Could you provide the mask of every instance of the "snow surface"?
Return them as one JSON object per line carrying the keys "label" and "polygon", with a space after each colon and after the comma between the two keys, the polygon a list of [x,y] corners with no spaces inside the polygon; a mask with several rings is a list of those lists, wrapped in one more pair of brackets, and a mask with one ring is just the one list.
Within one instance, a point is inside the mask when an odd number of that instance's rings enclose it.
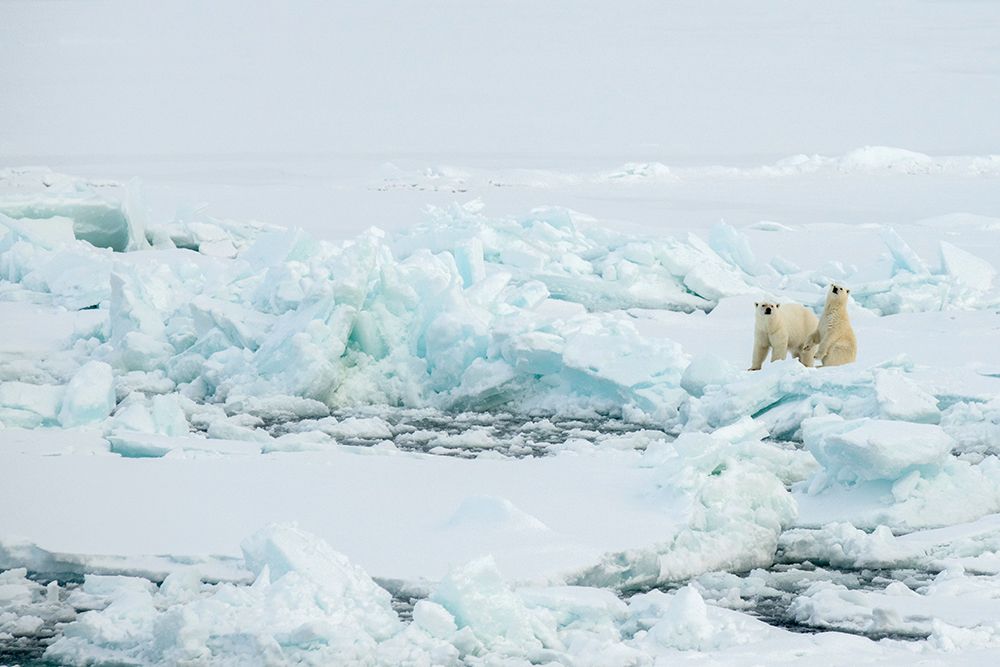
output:
{"label": "snow surface", "polygon": [[[33,656],[70,664],[473,664],[858,663],[993,664],[1000,642],[996,603],[1000,573],[1000,283],[1000,126],[996,119],[998,10],[991,3],[839,4],[821,9],[784,3],[596,6],[560,3],[315,5],[293,13],[260,4],[16,3],[0,5],[0,81],[11,104],[0,105],[0,647],[1,662]],[[839,368],[806,368],[788,359],[748,373],[754,300],[791,300],[818,310],[831,281],[849,286],[859,360]]]}

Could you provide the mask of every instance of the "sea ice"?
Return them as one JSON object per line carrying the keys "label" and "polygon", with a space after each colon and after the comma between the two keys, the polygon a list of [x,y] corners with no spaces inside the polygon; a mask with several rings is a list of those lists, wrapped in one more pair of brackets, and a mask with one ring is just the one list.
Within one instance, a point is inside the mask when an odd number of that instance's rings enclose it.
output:
{"label": "sea ice", "polygon": [[388,423],[379,417],[349,417],[339,422],[331,420],[321,422],[323,431],[337,438],[384,439],[391,439],[393,434]]}
{"label": "sea ice", "polygon": [[937,399],[894,368],[875,371],[875,389],[882,416],[889,419],[921,423],[937,424],[942,420]]}
{"label": "sea ice", "polygon": [[[688,365],[686,352],[667,337],[642,337],[619,313],[588,312],[584,305],[602,298],[601,310],[653,305],[684,310],[706,307],[721,297],[776,285],[774,274],[755,258],[746,236],[725,224],[716,226],[708,243],[692,234],[683,239],[640,239],[609,233],[562,209],[537,210],[521,218],[489,219],[478,206],[431,210],[426,225],[389,235],[374,230],[341,245],[315,241],[303,233],[215,220],[198,213],[184,213],[186,229],[198,231],[197,247],[215,236],[234,241],[235,258],[173,248],[113,254],[61,236],[56,250],[52,240],[9,231],[0,245],[0,264],[8,262],[12,278],[60,303],[82,305],[107,304],[107,323],[86,339],[94,358],[111,364],[118,379],[131,372],[164,373],[180,394],[197,401],[241,405],[287,396],[310,404],[256,409],[256,413],[321,415],[327,409],[368,402],[474,410],[513,405],[526,409],[594,410],[641,415],[678,427],[721,426],[742,415],[771,411],[776,436],[797,436],[799,420],[823,410],[847,410],[847,416],[874,416],[861,409],[872,392],[870,380],[833,382],[828,372],[823,382],[792,371],[781,378],[768,373],[743,381],[706,357]],[[897,236],[885,232],[901,273],[855,286],[859,301],[885,312],[940,307],[966,299],[947,291],[952,275],[934,275]],[[886,414],[902,417],[883,387]],[[10,420],[22,424],[34,419],[17,412]],[[545,260],[514,261],[516,253]],[[801,274],[795,284],[812,286]]]}
{"label": "sea ice", "polygon": [[188,420],[181,401],[175,393],[165,395],[154,395],[149,400],[149,409],[153,424],[151,432],[173,437],[187,434],[189,430]]}
{"label": "sea ice", "polygon": [[480,642],[489,648],[505,647],[516,652],[529,652],[540,649],[547,640],[550,644],[555,636],[555,627],[547,627],[529,611],[524,603],[505,582],[491,557],[487,556],[455,569],[441,581],[429,599],[439,604],[452,615],[458,628],[469,628]]}
{"label": "sea ice", "polygon": [[987,292],[992,288],[996,275],[996,269],[988,262],[973,254],[945,241],[940,241],[941,262],[943,270],[969,288],[982,292]]}
{"label": "sea ice", "polygon": [[55,424],[65,396],[65,387],[60,386],[31,384],[18,381],[0,382],[0,419],[9,426],[19,426],[32,427]]}
{"label": "sea ice", "polygon": [[691,395],[698,398],[703,396],[707,387],[714,385],[723,385],[736,379],[737,374],[734,368],[723,358],[714,354],[706,353],[694,357],[683,373],[680,382],[681,387]]}
{"label": "sea ice", "polygon": [[490,530],[500,528],[505,530],[530,532],[535,531],[546,531],[550,529],[537,518],[520,510],[507,499],[490,496],[470,496],[463,500],[460,506],[448,520],[446,526],[450,528],[468,528],[474,526],[480,529]]}
{"label": "sea ice", "polygon": [[[413,608],[411,624],[402,624],[390,607],[388,593],[323,542],[291,526],[272,526],[245,541],[245,565],[256,573],[252,584],[206,583],[194,566],[174,567],[158,588],[145,578],[88,575],[82,587],[71,594],[69,603],[94,610],[77,614],[49,601],[52,591],[24,578],[24,569],[0,573],[0,627],[8,628],[3,610],[19,609],[18,629],[42,628],[27,610],[50,624],[63,613],[64,632],[46,652],[45,658],[76,664],[198,660],[227,665],[264,660],[276,663],[361,661],[372,665],[419,664],[459,665],[467,663],[646,664],[655,659],[708,656],[752,665],[764,649],[792,657],[819,656],[838,649],[838,635],[801,635],[774,628],[749,615],[707,604],[696,583],[672,592],[653,591],[632,596],[624,602],[607,590],[571,586],[511,587],[488,557],[457,567]],[[857,592],[816,583],[793,601],[792,611],[811,623],[833,627],[892,632],[933,631],[937,648],[952,651],[959,632],[976,633],[977,645],[992,646],[991,626],[975,624],[993,607],[991,579],[986,591],[959,570],[948,570],[918,592],[896,582],[880,593]],[[858,638],[852,651],[870,651],[872,659],[913,654]],[[906,617],[915,600],[921,608],[942,604],[946,625],[926,613]]]}
{"label": "sea ice", "polygon": [[111,599],[104,610],[83,613],[46,652],[47,658],[75,663],[99,660],[150,662],[174,662],[194,660],[237,664],[245,659],[330,661],[369,660],[379,643],[399,631],[399,620],[389,603],[389,594],[322,542],[290,526],[273,526],[249,538],[244,545],[246,565],[258,574],[253,587],[228,584],[202,585],[198,578],[172,573],[157,591],[147,580],[122,577],[94,589],[98,578],[88,577],[89,593]]}
{"label": "sea ice", "polygon": [[895,633],[914,636],[926,636],[934,632],[936,626],[977,629],[994,636],[998,626],[992,620],[1000,610],[995,596],[1000,584],[995,576],[969,576],[959,568],[943,570],[928,584],[911,589],[901,582],[893,582],[880,591],[849,590],[843,586],[826,582],[816,582],[805,593],[794,600],[790,611],[800,620],[817,627],[832,627],[872,633]]}
{"label": "sea ice", "polygon": [[[836,479],[822,471],[806,483],[793,485],[793,492],[799,508],[798,526],[817,527],[835,521],[847,521],[860,529],[873,529],[882,525],[899,532],[938,527],[975,520],[1000,510],[1000,486],[997,482],[999,464],[994,456],[975,464],[945,456],[943,460],[931,464],[922,472],[917,465],[904,466],[902,461],[893,462],[889,467],[911,469],[897,479],[873,479],[869,481],[856,481],[849,486],[830,482]],[[919,455],[928,454],[933,448],[931,442],[941,440],[935,435]],[[845,475],[853,479],[857,472]],[[930,425],[912,424],[918,428]],[[969,498],[976,498],[976,502],[969,502]]]}
{"label": "sea ice", "polygon": [[747,237],[726,223],[721,223],[712,227],[709,236],[709,243],[711,247],[718,255],[731,264],[737,267],[750,276],[757,276],[767,272],[767,268],[755,257]]}
{"label": "sea ice", "polygon": [[[127,191],[137,185],[118,187],[110,191],[103,187],[100,192],[82,181],[76,181],[67,187],[49,188],[40,187],[29,193],[24,187],[21,194],[4,196],[0,201],[0,214],[40,225],[48,224],[54,217],[72,220],[74,236],[97,247],[110,248],[116,251],[136,250],[148,246],[139,216],[129,214],[137,210],[137,193]],[[126,201],[131,195],[133,202]]]}
{"label": "sea ice", "polygon": [[844,484],[881,479],[897,480],[913,472],[931,474],[938,472],[949,458],[954,441],[937,425],[872,419],[846,420],[834,416],[806,420],[803,424],[804,445],[816,458],[829,478]]}
{"label": "sea ice", "polygon": [[885,146],[866,146],[851,151],[843,156],[836,159],[835,164],[837,171],[848,173],[862,172],[867,173],[886,171],[899,172],[909,174],[921,174],[932,173],[943,168],[931,156],[921,153],[904,149]]}
{"label": "sea ice", "polygon": [[632,613],[655,619],[643,637],[635,642],[641,646],[648,645],[684,651],[709,651],[760,640],[772,632],[768,626],[747,616],[715,608],[710,609],[696,589],[686,585],[671,595],[666,595],[658,591],[636,596],[629,602]]}
{"label": "sea ice", "polygon": [[14,219],[0,213],[0,231],[4,232],[1,243],[8,249],[21,240],[42,250],[51,250],[72,244],[75,238],[73,231],[73,222],[70,218],[60,217],[54,217],[41,221],[31,221]]}
{"label": "sea ice", "polygon": [[[258,581],[250,590],[178,574],[155,591],[143,583],[100,591],[110,606],[77,622],[51,654],[61,659],[176,660],[249,653],[317,661],[362,654],[392,665],[402,655],[436,664],[499,658],[599,664],[682,650],[727,651],[774,636],[742,615],[720,614],[692,587],[621,603],[606,591],[570,586],[518,588],[500,576],[497,564],[536,581],[622,587],[680,582],[714,569],[744,570],[800,555],[847,567],[954,561],[960,550],[985,568],[992,561],[972,537],[946,546],[915,547],[889,532],[970,520],[1000,508],[997,462],[989,453],[999,411],[990,402],[989,368],[981,367],[976,387],[906,357],[876,356],[840,369],[807,369],[791,359],[746,375],[732,350],[746,316],[739,293],[780,292],[808,304],[831,278],[852,285],[853,311],[867,346],[889,347],[879,327],[909,327],[876,314],[981,307],[996,302],[992,264],[942,242],[940,271],[931,267],[914,251],[927,240],[876,227],[889,253],[868,266],[832,261],[807,268],[760,252],[751,233],[718,224],[707,236],[662,239],[610,232],[565,209],[540,209],[520,217],[488,218],[479,203],[431,210],[426,225],[400,232],[370,231],[351,241],[328,244],[301,232],[212,219],[200,211],[181,211],[172,222],[145,227],[134,198],[118,208],[154,241],[155,249],[114,252],[80,239],[78,219],[1,219],[0,268],[14,298],[48,307],[88,308],[93,317],[37,360],[0,358],[0,420],[7,426],[93,425],[115,455],[88,445],[105,462],[153,465],[170,480],[207,469],[210,461],[257,476],[261,465],[309,457],[327,461],[354,495],[352,468],[335,441],[383,440],[359,459],[393,461],[403,481],[426,462],[396,449],[394,437],[452,455],[455,448],[497,449],[504,441],[486,422],[448,433],[408,430],[369,411],[343,417],[342,408],[362,404],[623,417],[647,429],[557,443],[547,450],[560,471],[579,461],[601,469],[600,483],[633,480],[636,485],[606,490],[618,507],[677,514],[641,539],[626,531],[609,542],[584,540],[593,530],[546,512],[538,494],[502,488],[468,470],[451,479],[476,486],[441,495],[433,514],[406,514],[434,525],[410,531],[430,555],[410,554],[411,572],[443,572],[450,556],[493,550],[497,557],[453,568],[404,628],[388,606],[387,594],[339,555],[293,529],[275,529],[248,542],[246,560]],[[773,168],[784,170],[909,169],[925,160],[876,149],[835,161],[807,158]],[[325,523],[337,528],[346,552],[371,541]],[[401,565],[360,549],[385,574]],[[784,449],[767,438],[805,440],[806,450]],[[541,475],[548,458],[517,475]],[[207,618],[220,619],[217,633],[204,634]],[[289,466],[287,479],[302,479],[305,468]],[[952,449],[981,457],[954,459]]]}
{"label": "sea ice", "polygon": [[793,463],[780,455],[774,456],[773,448],[761,442],[762,431],[752,419],[748,418],[738,424],[711,434],[685,433],[672,442],[661,441],[647,448],[643,464],[653,467],[660,481],[660,492],[668,496],[682,491],[695,499],[686,524],[666,540],[647,548],[606,554],[598,564],[577,574],[571,581],[578,584],[623,587],[680,581],[714,569],[739,570],[771,564],[779,534],[795,520],[797,509],[783,482],[772,471]]}
{"label": "sea ice", "polygon": [[891,568],[914,567],[921,565],[921,557],[925,555],[921,549],[908,546],[894,536],[887,526],[879,526],[872,532],[863,531],[848,523],[831,523],[818,530],[793,529],[785,532],[781,537],[779,547],[782,560],[788,562],[810,562],[816,564],[848,569],[865,568]]}
{"label": "sea ice", "polygon": [[91,361],[83,365],[74,375],[66,387],[62,403],[59,410],[58,419],[63,428],[101,422],[106,419],[114,409],[116,404],[113,371],[110,365],[99,361]]}
{"label": "sea ice", "polygon": [[259,421],[252,417],[248,420],[239,416],[213,420],[209,425],[206,434],[210,439],[233,440],[270,444],[273,440],[272,436],[259,427]]}
{"label": "sea ice", "polygon": [[495,447],[499,444],[498,440],[491,435],[491,430],[487,428],[469,428],[469,429],[458,433],[450,434],[445,434],[434,437],[429,443],[431,446],[451,448],[476,448],[489,449]]}

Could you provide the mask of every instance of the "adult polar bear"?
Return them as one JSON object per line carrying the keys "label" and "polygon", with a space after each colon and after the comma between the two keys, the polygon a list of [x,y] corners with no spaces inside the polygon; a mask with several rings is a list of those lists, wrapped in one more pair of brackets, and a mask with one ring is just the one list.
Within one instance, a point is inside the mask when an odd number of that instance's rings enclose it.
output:
{"label": "adult polar bear", "polygon": [[850,290],[833,283],[828,290],[824,307],[816,332],[811,336],[811,343],[815,347],[814,356],[821,361],[824,367],[840,365],[856,361],[857,352],[857,341],[849,319],[847,308]]}
{"label": "adult polar bear", "polygon": [[771,352],[771,362],[785,359],[789,351],[806,367],[812,367],[816,347],[812,338],[818,327],[817,316],[809,309],[796,303],[785,303],[757,302],[755,306],[755,328],[751,370],[760,370],[769,348]]}

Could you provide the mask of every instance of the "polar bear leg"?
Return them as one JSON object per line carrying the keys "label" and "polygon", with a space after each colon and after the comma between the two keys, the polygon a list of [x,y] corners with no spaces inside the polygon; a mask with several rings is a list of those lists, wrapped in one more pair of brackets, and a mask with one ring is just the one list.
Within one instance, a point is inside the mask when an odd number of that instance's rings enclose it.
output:
{"label": "polar bear leg", "polygon": [[771,337],[770,340],[772,351],[771,359],[772,363],[776,361],[785,359],[787,355],[788,338],[787,334],[784,335]]}
{"label": "polar bear leg", "polygon": [[831,345],[823,361],[823,366],[834,366],[846,364],[855,361],[856,357],[856,352],[847,341],[839,341]]}
{"label": "polar bear leg", "polygon": [[749,370],[760,370],[769,348],[769,344],[765,341],[762,343],[755,339],[752,357],[752,363]]}
{"label": "polar bear leg", "polygon": [[817,346],[814,354],[816,359],[818,359],[825,364],[825,359],[829,353],[830,347],[830,340],[828,337],[827,339],[820,341]]}

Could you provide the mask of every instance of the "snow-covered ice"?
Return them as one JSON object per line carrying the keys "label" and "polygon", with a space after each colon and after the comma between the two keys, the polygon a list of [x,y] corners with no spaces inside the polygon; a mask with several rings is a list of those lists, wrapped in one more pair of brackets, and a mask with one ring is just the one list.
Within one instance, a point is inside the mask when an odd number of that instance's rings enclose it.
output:
{"label": "snow-covered ice", "polygon": [[[207,554],[233,562],[241,540],[265,522],[297,520],[382,581],[418,582],[436,592],[414,606],[412,624],[387,615],[392,629],[373,634],[349,612],[350,650],[310,608],[287,612],[304,624],[282,631],[265,622],[253,641],[232,639],[283,605],[260,587],[277,573],[250,559],[228,582],[186,589],[184,605],[232,605],[230,630],[197,641],[156,634],[171,613],[199,628],[199,606],[181,612],[160,592],[131,588],[105,594],[103,611],[136,625],[129,645],[82,624],[47,634],[51,657],[72,662],[99,659],[161,661],[199,654],[225,661],[252,649],[291,660],[296,647],[398,659],[397,651],[423,651],[445,662],[492,654],[561,660],[574,653],[553,615],[579,603],[564,594],[517,592],[536,585],[576,591],[639,590],[769,566],[805,547],[785,536],[835,525],[818,557],[840,568],[889,562],[932,567],[929,555],[896,544],[895,532],[970,522],[1000,511],[1000,471],[982,418],[998,385],[988,355],[965,360],[954,347],[938,353],[946,322],[962,322],[985,341],[995,327],[993,282],[973,262],[929,264],[890,227],[873,230],[886,260],[821,275],[798,253],[771,272],[757,259],[754,231],[716,225],[707,237],[660,238],[613,232],[571,211],[539,209],[517,217],[492,218],[475,203],[430,210],[424,224],[399,232],[370,231],[355,240],[331,243],[280,228],[202,220],[202,238],[229,239],[234,251],[221,253],[144,222],[150,247],[112,253],[84,239],[31,235],[29,220],[12,224],[0,260],[9,267],[4,312],[27,323],[49,318],[57,337],[14,336],[0,357],[2,422],[14,440],[3,456],[20,474],[2,489],[4,506],[26,508],[0,518],[7,567],[98,573],[109,556],[124,557],[118,571],[178,578],[183,570],[164,564]],[[818,309],[827,279],[856,279],[855,321],[863,347],[857,365],[812,370],[791,359],[746,372],[754,295],[788,293]],[[715,599],[687,588],[652,609],[665,620],[630,621],[626,603],[574,640],[610,659],[637,659],[665,650],[723,652],[772,639],[776,631],[735,611],[713,621]],[[925,651],[944,650],[964,631],[991,647],[990,630],[969,615],[912,624],[898,607],[829,579],[787,601],[786,622],[874,635],[927,637]],[[510,420],[448,423],[447,415],[469,410],[549,417],[532,429],[511,431]],[[78,435],[40,459],[29,434],[40,427]],[[57,275],[69,248],[88,269],[78,283],[31,278]],[[12,636],[30,637],[32,628],[60,627],[26,611]],[[587,430],[586,423],[628,425],[620,435]],[[84,492],[48,482],[73,476],[85,481]],[[898,595],[891,598],[922,619],[927,614]],[[781,449],[772,438],[803,442],[804,449]],[[559,438],[554,422],[582,424]],[[942,258],[958,255],[941,244]]]}
{"label": "snow-covered ice", "polygon": [[[1000,468],[983,419],[999,384],[991,357],[938,348],[955,322],[968,326],[967,340],[987,340],[996,326],[993,279],[943,244],[937,269],[889,226],[871,230],[885,253],[873,263],[829,272],[794,253],[773,272],[757,256],[754,230],[722,225],[678,238],[614,232],[574,212],[550,208],[493,218],[477,203],[430,209],[421,226],[390,233],[373,229],[348,242],[317,241],[302,231],[202,219],[201,239],[229,239],[233,252],[188,241],[145,219],[148,246],[115,253],[76,236],[31,235],[31,220],[10,224],[0,258],[9,271],[1,310],[28,323],[48,318],[58,336],[11,338],[0,357],[2,422],[14,441],[3,450],[6,463],[21,472],[1,489],[4,506],[24,508],[0,518],[7,567],[97,573],[110,556],[122,558],[120,571],[169,577],[159,589],[129,587],[100,594],[105,605],[63,628],[25,611],[11,637],[46,627],[49,656],[71,662],[102,660],[169,661],[199,655],[235,661],[248,649],[291,661],[301,647],[314,658],[343,651],[392,663],[402,652],[445,662],[492,655],[559,661],[586,645],[608,660],[637,660],[666,651],[724,652],[774,639],[776,631],[735,609],[717,617],[713,590],[680,589],[650,607],[606,592],[657,589],[728,572],[766,568],[807,548],[795,531],[821,531],[820,560],[844,568],[891,561],[932,567],[929,555],[898,544],[897,533],[969,522],[1000,512]],[[378,585],[388,625],[374,632],[355,611],[288,607],[288,628],[265,621],[303,593],[274,569],[297,568],[250,558],[224,583],[201,584],[198,554],[235,561],[241,540],[267,522],[294,520],[309,530],[380,581],[419,584],[432,592],[401,622]],[[902,594],[905,583],[861,594],[832,578],[800,591],[786,605],[786,622],[880,636],[927,636],[922,651],[944,651],[965,631],[992,647],[987,608],[924,623],[935,588]],[[835,369],[810,368],[788,359],[747,373],[753,298],[787,292],[818,310],[826,281],[854,281],[854,316],[862,346],[858,363]],[[569,610],[602,591],[602,619],[582,629]],[[231,628],[196,640],[201,616],[217,606]],[[70,439],[35,451],[31,429],[56,429]],[[125,644],[102,629],[113,615],[135,626]],[[64,251],[88,269],[74,283],[63,276]],[[10,173],[11,187],[31,190],[38,183]],[[169,597],[182,576],[190,576],[181,601]],[[67,477],[85,480],[80,488],[49,483]],[[191,561],[190,575],[167,563]],[[774,439],[802,443],[802,448],[782,448]],[[769,236],[800,232],[767,227]],[[462,423],[460,413],[488,415]]]}

